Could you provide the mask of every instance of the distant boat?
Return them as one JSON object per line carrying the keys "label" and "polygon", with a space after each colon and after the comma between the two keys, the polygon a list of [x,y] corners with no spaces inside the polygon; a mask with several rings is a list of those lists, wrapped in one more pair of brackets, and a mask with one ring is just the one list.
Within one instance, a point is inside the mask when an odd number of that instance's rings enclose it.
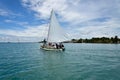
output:
{"label": "distant boat", "polygon": [[41,47],[41,49],[48,50],[56,50],[59,51],[57,50],[64,51],[65,49],[65,48],[62,42],[68,40],[67,36],[63,29],[62,28],[59,24],[55,15],[54,11],[52,9],[51,13],[49,27],[47,38],[47,39],[48,40],[44,39],[43,44]]}

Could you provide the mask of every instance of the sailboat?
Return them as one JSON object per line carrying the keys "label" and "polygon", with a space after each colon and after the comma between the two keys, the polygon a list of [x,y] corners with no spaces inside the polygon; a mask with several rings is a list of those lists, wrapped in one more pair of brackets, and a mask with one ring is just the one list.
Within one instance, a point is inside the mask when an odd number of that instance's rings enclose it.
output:
{"label": "sailboat", "polygon": [[60,25],[58,21],[57,20],[56,16],[53,10],[52,9],[51,13],[49,27],[48,32],[47,39],[48,40],[44,39],[43,44],[41,47],[41,49],[46,50],[51,50],[64,51],[65,49],[65,48],[62,42],[68,40],[67,35],[63,29]]}

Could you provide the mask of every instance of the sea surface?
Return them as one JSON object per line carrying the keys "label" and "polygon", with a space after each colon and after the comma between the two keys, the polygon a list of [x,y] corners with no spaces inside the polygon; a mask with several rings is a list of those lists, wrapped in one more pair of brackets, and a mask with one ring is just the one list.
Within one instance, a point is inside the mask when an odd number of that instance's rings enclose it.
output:
{"label": "sea surface", "polygon": [[38,43],[0,43],[0,80],[120,80],[120,44],[87,44],[83,43],[79,44],[75,43],[66,43],[65,45],[66,49],[64,52],[56,51],[45,51],[40,49],[40,44]]}

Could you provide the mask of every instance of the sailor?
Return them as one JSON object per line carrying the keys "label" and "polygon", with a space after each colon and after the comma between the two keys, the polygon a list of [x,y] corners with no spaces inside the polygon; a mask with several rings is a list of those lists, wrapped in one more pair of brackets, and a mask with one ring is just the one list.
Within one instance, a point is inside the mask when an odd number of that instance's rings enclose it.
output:
{"label": "sailor", "polygon": [[62,48],[65,46],[61,43],[59,43],[59,47]]}
{"label": "sailor", "polygon": [[61,43],[62,49],[64,47],[63,43],[62,45]]}
{"label": "sailor", "polygon": [[52,46],[52,43],[48,43],[49,46]]}
{"label": "sailor", "polygon": [[43,41],[43,45],[45,48],[46,44],[46,39],[44,39]]}
{"label": "sailor", "polygon": [[57,43],[56,42],[56,47],[58,50],[59,47]]}
{"label": "sailor", "polygon": [[52,46],[53,48],[57,48],[56,47],[53,43]]}

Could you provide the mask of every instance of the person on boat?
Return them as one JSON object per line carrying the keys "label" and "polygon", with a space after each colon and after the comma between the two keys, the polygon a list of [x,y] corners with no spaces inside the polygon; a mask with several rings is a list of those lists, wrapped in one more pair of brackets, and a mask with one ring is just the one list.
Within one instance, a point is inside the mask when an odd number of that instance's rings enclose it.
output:
{"label": "person on boat", "polygon": [[61,43],[59,43],[59,48],[64,48],[64,45]]}
{"label": "person on boat", "polygon": [[48,43],[49,46],[52,46],[52,43]]}
{"label": "person on boat", "polygon": [[56,42],[56,47],[58,50],[59,46]]}
{"label": "person on boat", "polygon": [[62,48],[64,47],[63,43],[62,46],[61,44]]}
{"label": "person on boat", "polygon": [[46,41],[47,42],[45,38],[43,41],[43,47],[47,46],[46,45]]}
{"label": "person on boat", "polygon": [[53,42],[52,47],[55,48],[56,48],[55,44]]}
{"label": "person on boat", "polygon": [[63,51],[65,51],[65,48],[63,44],[61,43],[60,42],[60,46]]}

